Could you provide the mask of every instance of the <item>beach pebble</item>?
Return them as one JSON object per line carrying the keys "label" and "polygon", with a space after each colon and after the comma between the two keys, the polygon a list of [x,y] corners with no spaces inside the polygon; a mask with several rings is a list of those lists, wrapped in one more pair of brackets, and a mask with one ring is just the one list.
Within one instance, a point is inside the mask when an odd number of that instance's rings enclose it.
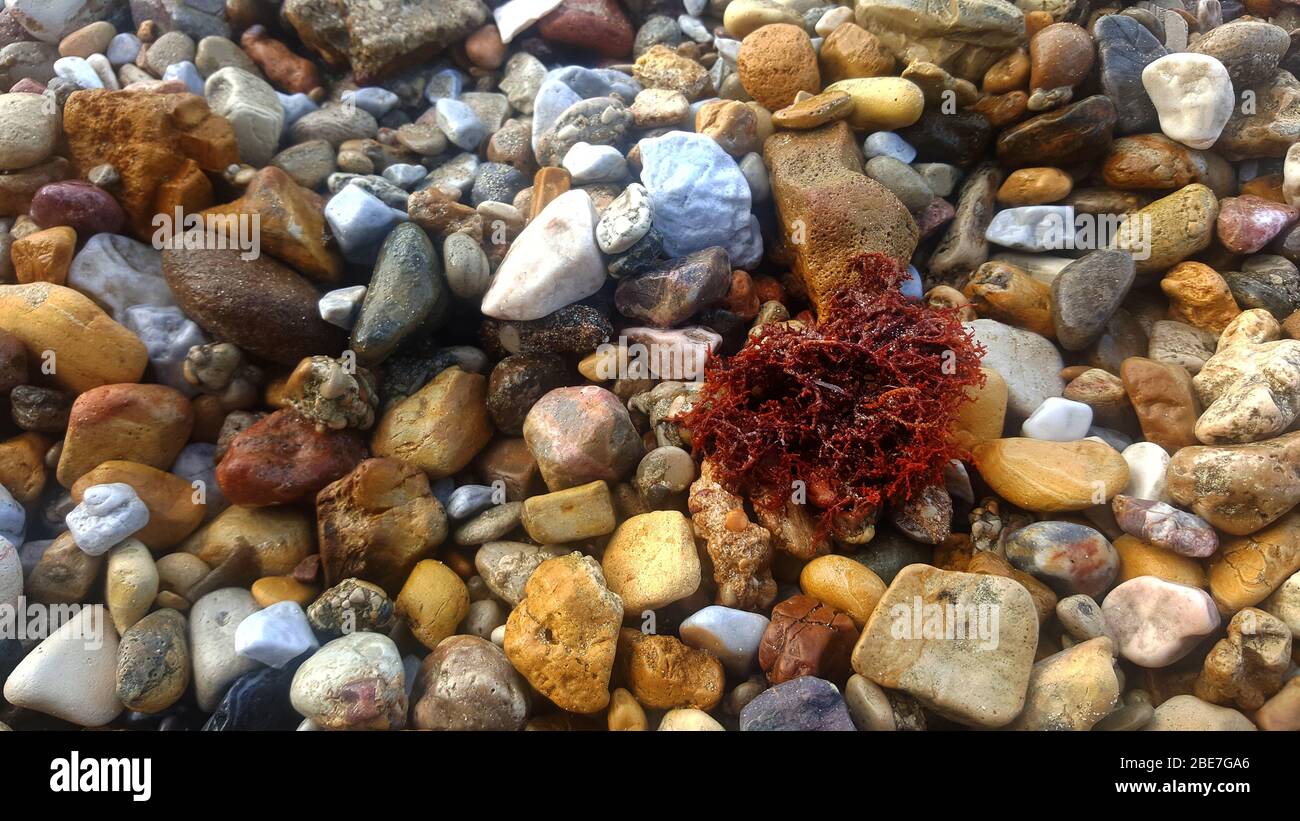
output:
{"label": "beach pebble", "polygon": [[87,488],[82,495],[82,501],[67,516],[66,522],[79,548],[89,555],[99,556],[146,526],[149,522],[149,510],[130,485],[122,483],[110,483]]}
{"label": "beach pebble", "polygon": [[1058,397],[1049,397],[1026,419],[1021,428],[1022,435],[1030,438],[1051,441],[1071,441],[1084,438],[1092,424],[1093,416],[1093,409],[1084,403]]}
{"label": "beach pebble", "polygon": [[115,678],[119,644],[119,637],[102,605],[89,605],[81,609],[41,642],[14,668],[5,681],[3,694],[6,701],[15,706],[46,714],[85,727],[99,727],[113,721],[124,709],[116,693]]}
{"label": "beach pebble", "polygon": [[1102,613],[1109,631],[1114,638],[1120,654],[1129,661],[1142,667],[1155,668],[1167,667],[1189,653],[1203,638],[1216,630],[1220,622],[1219,612],[1209,594],[1197,588],[1171,582],[1152,576],[1142,576],[1124,582],[1113,589],[1102,602]]}
{"label": "beach pebble", "polygon": [[1233,83],[1224,65],[1217,59],[1209,55],[1184,52],[1164,56],[1148,64],[1142,71],[1142,82],[1159,116],[1161,132],[1193,149],[1207,149],[1214,145],[1232,113],[1235,103]]}
{"label": "beach pebble", "polygon": [[235,651],[238,655],[278,669],[283,667],[290,661],[308,651],[316,649],[319,645],[301,605],[292,601],[281,601],[247,615],[239,624],[235,632],[234,643]]}
{"label": "beach pebble", "polygon": [[405,671],[401,656],[391,639],[378,633],[360,632],[345,635],[322,646],[299,667],[292,680],[290,698],[294,709],[324,729],[382,730],[401,729],[406,726],[408,701],[405,689]]}

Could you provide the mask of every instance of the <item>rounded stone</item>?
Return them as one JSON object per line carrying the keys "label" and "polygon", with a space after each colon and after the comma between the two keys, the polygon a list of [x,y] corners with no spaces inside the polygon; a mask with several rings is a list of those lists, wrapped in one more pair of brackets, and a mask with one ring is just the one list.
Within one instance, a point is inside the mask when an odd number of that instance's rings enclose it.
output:
{"label": "rounded stone", "polygon": [[528,718],[529,704],[527,685],[510,664],[503,651],[494,644],[478,636],[452,636],[442,642],[424,659],[416,676],[411,698],[411,727],[424,730],[518,731]]}

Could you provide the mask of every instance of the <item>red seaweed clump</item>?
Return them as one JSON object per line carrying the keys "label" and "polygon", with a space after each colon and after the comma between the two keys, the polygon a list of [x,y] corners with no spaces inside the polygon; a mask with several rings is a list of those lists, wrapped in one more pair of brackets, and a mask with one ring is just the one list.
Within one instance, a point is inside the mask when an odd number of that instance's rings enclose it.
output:
{"label": "red seaweed clump", "polygon": [[760,504],[783,505],[802,481],[809,501],[821,509],[823,531],[835,522],[871,519],[885,500],[906,500],[926,486],[941,482],[945,464],[964,455],[948,433],[961,404],[969,400],[966,388],[983,382],[980,366],[982,350],[963,327],[955,309],[939,309],[906,300],[899,288],[907,273],[887,255],[866,253],[851,263],[863,285],[833,295],[824,316],[797,327],[766,325],[734,356],[709,360],[701,395],[681,421],[690,432],[695,453],[710,460],[724,485]]}

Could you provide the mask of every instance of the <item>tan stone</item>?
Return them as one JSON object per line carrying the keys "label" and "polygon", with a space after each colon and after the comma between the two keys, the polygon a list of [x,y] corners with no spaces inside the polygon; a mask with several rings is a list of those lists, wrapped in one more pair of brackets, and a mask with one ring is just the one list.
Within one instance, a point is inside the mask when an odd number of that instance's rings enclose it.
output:
{"label": "tan stone", "polygon": [[1219,552],[1211,559],[1209,573],[1209,590],[1220,609],[1226,613],[1233,613],[1245,607],[1251,607],[1263,601],[1291,575],[1300,569],[1300,513],[1293,511],[1270,526],[1252,534],[1222,541]]}
{"label": "tan stone", "polygon": [[71,604],[84,602],[90,594],[104,561],[103,556],[89,556],[77,546],[70,531],[64,531],[52,541],[25,582],[25,594],[31,599],[42,604]]}
{"label": "tan stone", "polygon": [[331,586],[347,578],[355,577],[377,584],[392,596],[400,590],[420,560],[430,558],[446,537],[448,530],[446,513],[433,494],[427,477],[414,466],[389,458],[367,459],[345,476],[321,490],[316,499],[319,546],[326,584]]}
{"label": "tan stone", "polygon": [[952,426],[952,435],[958,445],[968,450],[983,442],[1002,438],[1008,401],[1008,387],[1002,376],[993,369],[982,367],[981,371],[985,377],[984,384],[967,387],[966,393],[972,400],[960,405]]}
{"label": "tan stone", "polygon": [[141,378],[148,363],[147,351],[138,337],[114,321],[90,299],[73,289],[46,283],[34,283],[23,285],[0,285],[0,329],[12,334],[23,342],[30,363],[54,363],[51,378],[56,384],[78,393],[107,384],[136,382]]}
{"label": "tan stone", "polygon": [[824,81],[831,83],[846,79],[888,75],[894,70],[895,58],[880,42],[875,35],[853,22],[844,22],[824,38],[819,54],[820,68]]}
{"label": "tan stone", "polygon": [[1232,535],[1246,535],[1272,523],[1300,502],[1300,432],[1293,432],[1267,441],[1231,446],[1195,446],[1185,448],[1173,455],[1166,472],[1168,491],[1175,502],[1188,507],[1215,527]]}
{"label": "tan stone", "polygon": [[171,467],[180,451],[188,441],[194,422],[194,416],[188,400],[175,389],[161,385],[115,384],[91,389],[78,397],[72,405],[69,422],[56,472],[59,483],[69,488],[83,475],[108,460],[124,460],[163,470]]}
{"label": "tan stone", "polygon": [[432,649],[441,641],[456,632],[456,628],[468,613],[470,601],[466,584],[446,565],[431,558],[417,563],[402,587],[395,601],[395,612],[407,622],[412,634],[427,648]]}
{"label": "tan stone", "polygon": [[131,486],[150,511],[149,523],[131,536],[155,551],[160,551],[174,546],[191,534],[202,522],[206,514],[207,507],[199,490],[179,476],[149,466],[127,461],[111,460],[102,463],[79,478],[71,488],[73,500],[79,503],[87,488],[98,484],[123,483]]}
{"label": "tan stone", "polygon": [[542,694],[562,709],[577,713],[591,713],[604,709],[610,701],[609,682],[614,663],[623,607],[620,598],[606,588],[597,562],[576,552],[544,561],[529,577],[522,602],[511,612],[505,628],[504,649],[511,664]]}
{"label": "tan stone", "polygon": [[607,716],[607,723],[609,731],[646,731],[648,727],[645,711],[628,690],[620,687],[612,690]]}
{"label": "tan stone", "polygon": [[1291,663],[1292,635],[1286,624],[1270,614],[1254,608],[1245,608],[1236,614],[1229,623],[1227,637],[1218,641],[1207,656],[1194,688],[1195,695],[1203,700],[1223,705],[1233,705],[1246,710],[1258,709],[1283,686],[1283,677]]}
{"label": "tan stone", "polygon": [[717,589],[717,603],[727,607],[766,612],[776,598],[777,586],[771,572],[773,550],[770,531],[749,520],[744,511],[744,500],[726,489],[715,477],[713,463],[706,458],[701,465],[700,476],[691,486],[688,499],[688,507],[696,533],[705,540]]}
{"label": "tan stone", "polygon": [[1053,203],[1063,199],[1071,193],[1073,186],[1073,180],[1069,175],[1059,169],[1051,167],[1017,169],[1009,174],[995,195],[1000,204],[1011,207]]}
{"label": "tan stone", "polygon": [[[947,571],[914,563],[900,571],[881,600],[853,650],[852,669],[884,688],[903,690],[940,715],[972,727],[1001,727],[1012,721],[1023,709],[1038,640],[1038,622],[1031,596],[1018,582],[996,576]],[[941,622],[945,628],[936,636],[923,628],[928,614],[933,629]],[[969,629],[963,639],[947,638],[963,625]],[[983,632],[977,625],[979,612],[985,613]],[[997,623],[989,616],[989,607],[997,608]]]}
{"label": "tan stone", "polygon": [[804,566],[799,575],[799,587],[805,594],[849,615],[858,629],[863,629],[886,590],[886,584],[868,566],[842,555],[826,555],[814,559]]}
{"label": "tan stone", "polygon": [[646,634],[637,629],[623,628],[618,635],[616,663],[619,677],[640,703],[653,709],[693,708],[708,711],[715,707],[725,693],[725,674],[721,662],[706,651],[689,647],[673,636]]}
{"label": "tan stone", "polygon": [[1008,729],[1024,730],[1086,731],[1112,711],[1119,701],[1121,685],[1115,670],[1113,641],[1106,637],[1099,637],[1081,643],[1041,660],[1034,665],[1027,691],[1024,709]]}
{"label": "tan stone", "polygon": [[1219,334],[1241,312],[1225,280],[1213,268],[1198,262],[1183,262],[1170,269],[1160,281],[1160,288],[1169,299],[1169,318]]}
{"label": "tan stone", "polygon": [[302,583],[291,576],[281,575],[262,577],[253,583],[250,590],[256,602],[264,608],[283,601],[293,601],[305,609],[314,601],[321,592],[318,587]]}
{"label": "tan stone", "polygon": [[129,538],[112,548],[107,555],[107,565],[105,601],[114,624],[119,633],[123,633],[147,614],[153,605],[159,589],[159,574],[148,547],[134,538]]}
{"label": "tan stone", "polygon": [[258,575],[281,575],[291,573],[298,563],[315,549],[312,521],[301,509],[294,507],[250,508],[231,506],[185,540],[178,549],[197,556],[213,568],[222,565],[238,548],[251,547],[257,559]]}
{"label": "tan stone", "polygon": [[431,382],[384,413],[376,427],[370,444],[375,456],[390,456],[418,467],[435,480],[451,475],[466,467],[491,438],[493,430],[486,407],[487,379],[480,374],[470,373],[453,366],[442,371]]}
{"label": "tan stone", "polygon": [[1121,430],[1131,430],[1135,419],[1133,409],[1120,377],[1100,368],[1088,368],[1070,381],[1063,392],[1063,398],[1087,404],[1092,408],[1095,422],[1100,425]]}
{"label": "tan stone", "polygon": [[634,78],[645,88],[662,88],[681,92],[690,100],[696,100],[709,84],[708,73],[703,66],[667,46],[660,44],[652,47],[637,58],[633,71]]}
{"label": "tan stone", "polygon": [[77,237],[75,230],[66,226],[57,226],[29,234],[13,242],[10,252],[16,280],[20,283],[44,282],[65,285],[76,247]]}
{"label": "tan stone", "polygon": [[27,432],[0,443],[0,483],[20,503],[27,506],[39,498],[47,480],[48,472],[44,460],[51,443],[48,438],[36,433]]}
{"label": "tan stone", "polygon": [[752,108],[742,102],[731,100],[719,100],[706,103],[698,110],[695,120],[695,131],[712,138],[729,154],[735,157],[742,157],[760,148],[757,118]]}
{"label": "tan stone", "polygon": [[1121,366],[1120,373],[1124,386],[1142,429],[1144,438],[1159,445],[1172,455],[1184,447],[1198,444],[1194,429],[1200,410],[1190,375],[1182,367],[1141,357],[1128,357]]}
{"label": "tan stone", "polygon": [[827,91],[842,91],[849,94],[853,102],[853,110],[847,121],[855,128],[869,131],[898,129],[913,125],[920,117],[926,104],[920,87],[908,80],[895,77],[869,77],[841,80],[827,86]]}
{"label": "tan stone", "polygon": [[1300,676],[1287,681],[1283,688],[1270,698],[1255,714],[1254,719],[1260,730],[1271,731],[1300,731]]}
{"label": "tan stone", "polygon": [[773,125],[780,128],[801,129],[812,129],[846,117],[853,109],[851,96],[844,92],[828,91],[795,102],[773,113],[772,117]]}
{"label": "tan stone", "polygon": [[866,252],[882,252],[904,264],[911,257],[920,234],[910,214],[890,191],[864,174],[859,146],[847,123],[841,121],[810,131],[784,131],[766,140],[763,157],[771,175],[773,193],[788,250],[793,256],[792,270],[801,279],[815,307],[823,312],[832,293],[840,289],[853,287],[860,282],[849,266],[852,259]]}
{"label": "tan stone", "polygon": [[1041,512],[1056,512],[1078,510],[1104,503],[1123,490],[1129,479],[1128,467],[1122,456],[1110,446],[1101,442],[1087,439],[1069,442],[1053,442],[1018,437],[989,441],[975,447],[973,452],[975,463],[980,474],[999,496],[1020,507]]}
{"label": "tan stone", "polygon": [[1146,731],[1252,731],[1258,729],[1247,717],[1236,710],[1211,704],[1189,694],[1180,694],[1166,700],[1156,708],[1154,718],[1141,730]]}
{"label": "tan stone", "polygon": [[725,6],[722,20],[724,28],[731,37],[742,40],[751,33],[764,26],[778,23],[801,25],[802,20],[794,8],[773,0],[733,0]]}
{"label": "tan stone", "polygon": [[679,511],[665,510],[633,516],[621,524],[607,543],[601,560],[602,568],[608,588],[622,599],[626,616],[637,619],[644,611],[657,609],[694,594],[700,583],[700,565],[691,524]]}
{"label": "tan stone", "polygon": [[1136,273],[1139,277],[1161,273],[1211,244],[1218,213],[1218,202],[1212,191],[1205,185],[1193,183],[1138,210],[1128,221],[1136,228],[1131,231],[1120,231],[1111,245],[1115,248],[1132,250],[1135,256]]}
{"label": "tan stone", "polygon": [[608,534],[614,531],[616,523],[612,497],[605,482],[598,480],[580,486],[530,497],[524,501],[522,522],[530,537],[542,544],[557,544],[582,540]]}
{"label": "tan stone", "polygon": [[1119,557],[1119,567],[1116,579],[1117,584],[1142,576],[1152,576],[1174,583],[1205,589],[1208,584],[1205,568],[1201,562],[1193,558],[1176,554],[1169,550],[1157,547],[1127,534],[1112,540]]}
{"label": "tan stone", "polygon": [[1056,334],[1052,314],[1052,293],[1050,285],[1032,277],[1024,270],[1003,261],[990,261],[981,265],[970,277],[963,289],[963,293],[980,317],[992,319],[1028,330],[1053,340]]}

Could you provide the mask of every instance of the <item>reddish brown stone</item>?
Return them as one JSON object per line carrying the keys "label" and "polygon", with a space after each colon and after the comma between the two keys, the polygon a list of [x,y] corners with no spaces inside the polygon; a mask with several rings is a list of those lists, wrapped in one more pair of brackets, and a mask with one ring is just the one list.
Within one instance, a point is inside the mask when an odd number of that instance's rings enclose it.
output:
{"label": "reddish brown stone", "polygon": [[364,441],[354,430],[318,431],[314,423],[293,409],[283,409],[269,415],[248,428],[232,441],[216,472],[217,480],[226,498],[234,504],[249,507],[291,503],[313,495],[357,466],[367,456]]}
{"label": "reddish brown stone", "polygon": [[595,51],[607,57],[615,58],[629,56],[632,52],[634,32],[627,18],[614,0],[564,0],[557,8],[539,21],[537,30],[545,40]]}
{"label": "reddish brown stone", "polygon": [[319,73],[314,63],[293,53],[284,43],[269,36],[264,26],[255,25],[245,31],[240,40],[241,47],[254,61],[273,85],[288,93],[308,93],[322,85]]}
{"label": "reddish brown stone", "polygon": [[1284,204],[1275,202],[1253,195],[1223,198],[1219,202],[1220,209],[1216,224],[1216,231],[1219,239],[1228,250],[1234,253],[1251,254],[1259,251],[1300,215],[1300,210]]}
{"label": "reddish brown stone", "polygon": [[803,675],[810,675],[836,682],[842,682],[848,678],[851,652],[859,634],[850,616],[832,608],[813,598],[800,594],[778,603],[773,609],[770,623],[762,638],[759,649],[759,662],[770,683],[778,684]]}

